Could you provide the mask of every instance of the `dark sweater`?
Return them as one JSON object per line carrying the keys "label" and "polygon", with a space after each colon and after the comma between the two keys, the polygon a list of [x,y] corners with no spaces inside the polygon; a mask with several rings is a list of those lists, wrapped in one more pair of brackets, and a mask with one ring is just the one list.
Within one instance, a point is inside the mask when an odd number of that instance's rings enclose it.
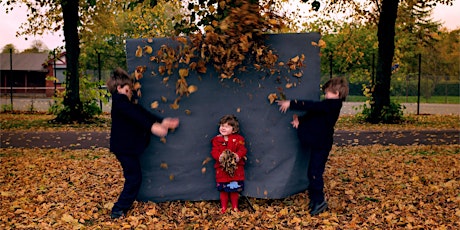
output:
{"label": "dark sweater", "polygon": [[297,130],[299,139],[303,145],[306,145],[314,148],[327,149],[331,149],[333,142],[334,127],[339,116],[342,105],[342,99],[326,99],[322,101],[292,100],[290,103],[290,109],[295,110],[306,111],[305,115],[299,116],[299,125]]}
{"label": "dark sweater", "polygon": [[138,104],[135,104],[130,101],[126,95],[116,93],[112,95],[112,103],[111,118],[112,120],[110,142],[110,151],[116,154],[134,154],[138,155],[144,152],[149,143],[151,134],[151,127],[156,122],[160,122],[164,119],[151,113]]}

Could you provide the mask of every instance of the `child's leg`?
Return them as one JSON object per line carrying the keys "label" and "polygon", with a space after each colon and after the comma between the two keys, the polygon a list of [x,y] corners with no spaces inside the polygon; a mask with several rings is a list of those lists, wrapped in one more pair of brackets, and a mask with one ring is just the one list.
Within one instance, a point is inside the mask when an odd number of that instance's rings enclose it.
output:
{"label": "child's leg", "polygon": [[311,149],[311,153],[309,166],[308,171],[309,186],[308,190],[311,204],[317,204],[321,203],[325,200],[324,195],[324,190],[323,192],[324,184],[323,175],[325,167],[329,153],[329,150],[315,149]]}
{"label": "child's leg", "polygon": [[230,198],[232,206],[232,208],[234,211],[238,211],[238,207],[239,193],[237,192],[231,192],[230,194]]}
{"label": "child's leg", "polygon": [[227,192],[221,191],[220,194],[221,208],[222,206],[221,211],[221,213],[225,213],[226,209],[227,210],[229,195]]}
{"label": "child's leg", "polygon": [[125,181],[123,189],[119,197],[112,210],[112,213],[116,212],[120,213],[120,211],[126,213],[131,207],[137,196],[141,186],[142,178],[141,166],[138,157],[134,156],[126,155],[117,155],[117,158],[120,162],[123,169],[123,174],[125,178]]}

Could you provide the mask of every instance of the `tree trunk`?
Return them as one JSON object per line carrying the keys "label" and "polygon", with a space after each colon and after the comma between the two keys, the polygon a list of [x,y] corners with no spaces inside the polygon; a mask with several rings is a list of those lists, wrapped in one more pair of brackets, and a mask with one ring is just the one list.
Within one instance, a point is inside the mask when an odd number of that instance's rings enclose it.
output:
{"label": "tree trunk", "polygon": [[373,99],[371,114],[369,121],[373,123],[380,123],[382,111],[384,106],[390,106],[390,92],[391,70],[395,47],[394,43],[395,37],[395,26],[397,15],[399,0],[383,0],[381,5],[382,9],[380,15],[380,19],[378,25],[378,30],[377,35],[379,44],[378,45],[378,58],[376,72],[376,79],[374,88],[372,93]]}
{"label": "tree trunk", "polygon": [[65,41],[65,45],[67,65],[66,78],[66,92],[63,103],[66,108],[62,112],[63,114],[57,118],[59,121],[64,122],[80,121],[82,117],[81,115],[83,110],[79,95],[79,57],[80,53],[78,29],[79,17],[78,13],[79,9],[79,1],[69,0],[62,0],[61,5],[63,14],[64,28],[63,26]]}

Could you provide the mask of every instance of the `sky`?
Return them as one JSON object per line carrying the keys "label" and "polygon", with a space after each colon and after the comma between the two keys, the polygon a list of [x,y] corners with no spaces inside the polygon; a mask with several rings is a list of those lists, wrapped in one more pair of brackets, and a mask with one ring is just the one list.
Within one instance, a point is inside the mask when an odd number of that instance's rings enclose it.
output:
{"label": "sky", "polygon": [[[15,36],[21,24],[27,21],[26,12],[26,7],[18,7],[8,14],[5,13],[4,9],[0,9],[0,50],[7,44],[13,44],[20,51],[31,47],[33,40],[41,40],[50,50],[64,45],[62,32],[51,34],[49,33],[42,36],[30,37],[30,35],[26,41],[24,36],[18,37]],[[433,18],[443,23],[443,26],[451,30],[460,28],[460,0],[456,0],[452,6],[438,5],[434,11]]]}

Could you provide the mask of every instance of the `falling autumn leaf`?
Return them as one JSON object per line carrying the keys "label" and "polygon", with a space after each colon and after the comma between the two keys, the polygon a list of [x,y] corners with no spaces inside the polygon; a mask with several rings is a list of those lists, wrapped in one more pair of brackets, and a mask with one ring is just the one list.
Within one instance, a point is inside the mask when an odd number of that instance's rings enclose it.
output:
{"label": "falling autumn leaf", "polygon": [[301,72],[296,72],[298,73],[295,73],[292,75],[299,78],[303,76],[303,73]]}
{"label": "falling autumn leaf", "polygon": [[155,102],[152,102],[150,107],[153,109],[154,109],[158,108],[159,104],[158,101],[153,101]]}
{"label": "falling autumn leaf", "polygon": [[277,101],[277,97],[278,98],[276,93],[272,93],[268,95],[268,97],[270,104],[273,104],[276,99]]}
{"label": "falling autumn leaf", "polygon": [[135,54],[136,57],[142,57],[142,47],[141,46],[137,46],[137,48]]}
{"label": "falling autumn leaf", "polygon": [[196,92],[198,89],[198,87],[194,85],[190,85],[187,90],[189,94]]}
{"label": "falling autumn leaf", "polygon": [[140,82],[135,82],[133,88],[135,90],[137,90],[141,88],[141,86]]}
{"label": "falling autumn leaf", "polygon": [[207,157],[202,163],[203,167],[205,165],[213,159],[211,157]]}
{"label": "falling autumn leaf", "polygon": [[152,47],[148,45],[144,46],[144,52],[147,54],[151,54],[153,51]]}
{"label": "falling autumn leaf", "polygon": [[182,78],[184,78],[188,76],[189,74],[189,70],[185,68],[183,68],[179,70],[179,76]]}

